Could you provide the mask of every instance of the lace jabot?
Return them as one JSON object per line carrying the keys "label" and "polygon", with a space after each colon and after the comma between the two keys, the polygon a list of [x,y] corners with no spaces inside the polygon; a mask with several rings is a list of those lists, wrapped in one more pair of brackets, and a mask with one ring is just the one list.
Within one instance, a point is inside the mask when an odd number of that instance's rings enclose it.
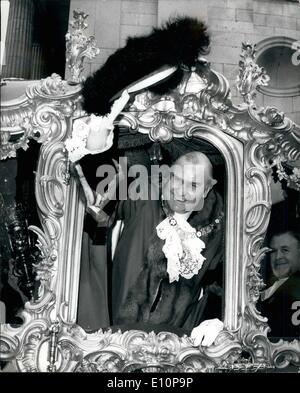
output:
{"label": "lace jabot", "polygon": [[167,259],[167,271],[169,275],[169,282],[178,281],[180,276],[189,279],[196,275],[201,268],[205,259],[201,253],[205,247],[205,243],[196,235],[196,229],[189,224],[184,217],[178,216],[177,215],[176,220],[173,216],[169,216],[161,222],[156,228],[157,234],[160,239],[165,240],[165,243],[162,249]]}
{"label": "lace jabot", "polygon": [[162,207],[167,217],[156,227],[157,234],[160,239],[165,240],[165,243],[162,249],[167,259],[167,271],[169,275],[169,282],[178,281],[180,276],[189,279],[196,275],[202,267],[205,260],[205,258],[202,253],[206,246],[202,238],[206,236],[219,227],[225,214],[221,210],[218,215],[210,224],[203,226],[198,226],[194,227],[187,221],[188,217],[179,214],[175,214],[171,211],[166,202],[162,199]]}

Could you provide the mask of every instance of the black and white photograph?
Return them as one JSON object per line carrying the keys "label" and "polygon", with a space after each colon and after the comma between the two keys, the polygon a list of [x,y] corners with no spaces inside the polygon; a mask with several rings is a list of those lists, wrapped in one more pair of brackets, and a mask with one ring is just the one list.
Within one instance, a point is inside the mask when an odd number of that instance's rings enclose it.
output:
{"label": "black and white photograph", "polygon": [[24,373],[62,374],[85,373],[104,375],[103,390],[198,389],[203,374],[300,374],[300,0],[1,0],[0,238],[0,373],[6,376]]}

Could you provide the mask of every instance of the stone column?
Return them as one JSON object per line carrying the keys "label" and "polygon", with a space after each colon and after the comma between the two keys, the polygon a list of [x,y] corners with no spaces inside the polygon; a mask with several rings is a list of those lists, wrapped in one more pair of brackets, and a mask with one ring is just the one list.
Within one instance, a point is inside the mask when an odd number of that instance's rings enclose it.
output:
{"label": "stone column", "polygon": [[6,40],[6,65],[3,66],[3,77],[10,77],[29,78],[31,73],[31,61],[32,39],[33,26],[34,6],[33,0],[10,0],[10,7],[8,25]]}
{"label": "stone column", "polygon": [[30,79],[32,79],[36,80],[41,79],[44,75],[43,76],[44,67],[43,56],[43,52],[41,47],[39,43],[34,43],[32,47],[32,59],[31,68]]}

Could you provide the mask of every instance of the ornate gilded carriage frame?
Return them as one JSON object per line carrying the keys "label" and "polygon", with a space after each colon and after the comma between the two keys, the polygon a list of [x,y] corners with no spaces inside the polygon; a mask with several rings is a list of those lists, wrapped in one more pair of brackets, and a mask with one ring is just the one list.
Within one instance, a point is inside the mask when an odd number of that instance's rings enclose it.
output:
{"label": "ornate gilded carriage frame", "polygon": [[[253,97],[256,85],[265,83],[267,77],[254,61],[254,48],[250,45],[244,45],[240,64],[239,89],[245,103],[239,106],[232,105],[228,81],[220,74],[211,70],[204,90],[193,97],[194,110],[186,114],[180,105],[170,112],[155,110],[152,118],[147,120],[137,111],[124,112],[117,122],[129,127],[130,131],[148,134],[151,141],[168,142],[175,138],[201,138],[213,144],[222,154],[226,163],[227,179],[225,307],[224,329],[210,348],[195,347],[189,337],[179,337],[172,333],[164,332],[156,334],[139,331],[116,332],[104,331],[88,334],[76,324],[81,242],[85,207],[80,195],[79,185],[70,174],[68,157],[63,143],[71,131],[73,120],[83,115],[80,105],[80,84],[68,83],[55,74],[28,87],[26,97],[1,107],[1,159],[14,156],[17,148],[25,149],[31,137],[42,144],[36,174],[35,192],[42,228],[30,227],[37,235],[43,261],[35,267],[40,283],[39,299],[34,303],[28,302],[22,312],[23,325],[17,328],[7,325],[1,326],[1,360],[15,360],[19,371],[93,371],[97,372],[145,369],[156,371],[186,371],[204,372],[228,370],[237,371],[244,370],[255,371],[262,368],[300,365],[300,341],[272,343],[267,338],[268,325],[255,307],[263,284],[260,274],[260,264],[266,251],[262,246],[269,219],[272,201],[270,189],[271,167],[284,161],[294,162],[300,159],[300,128],[273,107],[256,109]],[[17,143],[9,142],[12,134],[21,134]],[[181,96],[181,103],[188,96],[184,92]],[[78,79],[78,69],[72,75]]]}

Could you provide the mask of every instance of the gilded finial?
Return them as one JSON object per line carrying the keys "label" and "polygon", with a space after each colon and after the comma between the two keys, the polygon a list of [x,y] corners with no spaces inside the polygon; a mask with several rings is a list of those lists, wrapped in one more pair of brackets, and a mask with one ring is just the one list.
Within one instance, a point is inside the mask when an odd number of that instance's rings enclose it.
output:
{"label": "gilded finial", "polygon": [[89,26],[85,21],[89,15],[80,10],[73,10],[73,20],[69,23],[73,30],[72,34],[70,31],[66,34],[66,62],[71,74],[70,78],[68,79],[68,83],[72,85],[78,84],[82,82],[84,78],[81,74],[83,70],[83,62],[85,57],[91,59],[100,53],[100,49],[96,47],[95,37],[93,36],[86,37],[83,32]]}
{"label": "gilded finial", "polygon": [[242,48],[241,59],[239,63],[239,74],[237,78],[237,88],[242,96],[245,103],[249,105],[253,105],[256,93],[257,86],[265,86],[269,83],[270,78],[263,67],[258,66],[255,59],[256,55],[256,51],[255,46],[249,43],[242,43]]}

